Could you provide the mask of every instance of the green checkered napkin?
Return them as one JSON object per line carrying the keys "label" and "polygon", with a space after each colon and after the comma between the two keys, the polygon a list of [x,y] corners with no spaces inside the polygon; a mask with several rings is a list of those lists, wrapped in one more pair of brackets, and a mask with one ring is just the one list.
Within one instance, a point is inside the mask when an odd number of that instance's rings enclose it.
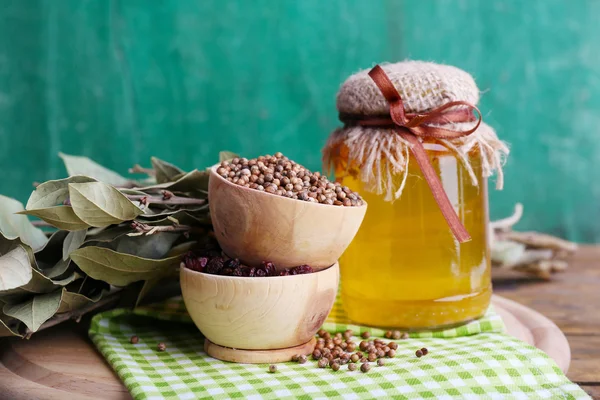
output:
{"label": "green checkered napkin", "polygon": [[[163,303],[130,311],[119,309],[98,314],[93,318],[89,333],[94,343],[115,370],[135,399],[218,399],[241,398],[251,399],[332,398],[355,399],[417,399],[426,398],[449,399],[589,399],[588,395],[565,377],[553,361],[544,353],[504,333],[504,326],[499,316],[490,310],[482,318],[459,327],[442,331],[411,334],[409,339],[398,341],[397,357],[385,360],[385,366],[378,367],[373,362],[371,372],[349,371],[344,366],[338,371],[316,368],[316,361],[311,360],[305,364],[290,363],[278,364],[278,373],[268,373],[266,364],[248,365],[223,362],[207,356],[203,349],[203,337],[191,321],[180,298],[175,298]],[[351,329],[356,333],[368,331],[374,336],[382,336],[385,331],[349,324],[339,300],[323,327],[331,333]],[[416,358],[414,350],[425,347],[430,351],[427,356]],[[155,349],[160,341],[167,345],[166,352],[159,352]],[[136,345],[129,342],[132,335],[140,337]]]}

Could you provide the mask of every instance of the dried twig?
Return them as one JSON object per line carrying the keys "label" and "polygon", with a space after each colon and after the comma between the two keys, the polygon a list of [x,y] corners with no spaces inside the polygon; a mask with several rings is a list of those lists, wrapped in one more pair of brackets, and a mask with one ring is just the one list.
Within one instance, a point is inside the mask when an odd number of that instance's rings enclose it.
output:
{"label": "dried twig", "polygon": [[[128,199],[134,201],[138,201],[142,204],[147,205],[153,204],[172,205],[202,205],[206,204],[206,199],[189,198],[177,196],[173,195],[171,192],[163,191],[163,197],[156,196],[144,195],[126,195]],[[171,193],[165,195],[164,192]]]}
{"label": "dried twig", "polygon": [[131,227],[137,231],[136,233],[131,233],[127,236],[133,236],[150,235],[155,234],[161,232],[174,232],[193,233],[202,234],[206,233],[206,229],[199,227],[194,227],[186,225],[182,225],[178,224],[176,220],[173,219],[174,225],[164,225],[154,226],[134,221],[131,223]]}
{"label": "dried twig", "polygon": [[550,235],[536,232],[516,232],[511,229],[522,216],[523,208],[521,204],[516,204],[514,215],[490,224],[493,229],[492,264],[496,267],[515,270],[544,279],[550,279],[553,273],[565,270],[568,265],[564,259],[578,248],[576,244]]}
{"label": "dried twig", "polygon": [[518,223],[522,216],[523,212],[523,205],[520,203],[516,203],[513,215],[503,219],[491,222],[490,227],[495,231],[503,231],[510,230],[517,223]]}

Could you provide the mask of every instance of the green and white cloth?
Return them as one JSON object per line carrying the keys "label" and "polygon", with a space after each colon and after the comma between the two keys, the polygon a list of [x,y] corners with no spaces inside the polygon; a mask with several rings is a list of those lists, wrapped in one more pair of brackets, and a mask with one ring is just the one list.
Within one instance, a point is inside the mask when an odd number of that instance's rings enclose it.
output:
{"label": "green and white cloth", "polygon": [[[163,303],[131,311],[119,309],[98,314],[93,318],[89,333],[92,340],[117,373],[135,399],[226,399],[235,398],[258,399],[325,399],[332,398],[355,399],[482,399],[589,399],[588,395],[576,385],[568,380],[553,361],[543,352],[504,333],[504,326],[499,316],[490,309],[484,317],[459,327],[442,331],[411,334],[409,339],[399,341],[395,359],[386,359],[386,366],[379,367],[373,363],[370,372],[350,371],[344,366],[336,372],[329,368],[320,370],[311,358],[306,364],[288,363],[279,364],[277,373],[269,373],[267,364],[248,365],[224,362],[208,356],[203,349],[204,338],[191,321],[180,298],[175,298]],[[382,336],[385,331],[349,324],[341,305],[338,301],[323,328],[331,332],[336,332],[351,329],[356,333],[370,331],[373,336]],[[425,346],[430,351],[427,356],[417,358],[414,351]],[[157,352],[158,342],[166,343],[166,352]],[[140,337],[137,344],[130,344],[132,334]]]}

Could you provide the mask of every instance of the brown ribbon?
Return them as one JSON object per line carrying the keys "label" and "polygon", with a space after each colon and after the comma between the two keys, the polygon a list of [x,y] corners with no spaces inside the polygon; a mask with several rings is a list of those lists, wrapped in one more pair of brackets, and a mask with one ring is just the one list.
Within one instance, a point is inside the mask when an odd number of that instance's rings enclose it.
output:
{"label": "brown ribbon", "polygon": [[[472,239],[460,220],[441,184],[439,179],[419,138],[453,139],[469,135],[477,130],[482,120],[482,116],[477,107],[463,101],[454,101],[424,113],[406,113],[402,99],[400,95],[387,75],[378,64],[368,74],[378,87],[390,106],[389,116],[360,116],[345,114],[340,114],[340,120],[349,125],[373,126],[384,127],[389,126],[395,128],[399,135],[410,144],[410,149],[422,172],[442,213],[455,237],[461,244]],[[477,120],[477,124],[471,129],[464,131],[451,130],[430,125],[463,122],[472,122]],[[473,111],[477,111],[478,119],[473,115]],[[466,106],[458,109],[450,109],[457,106]]]}

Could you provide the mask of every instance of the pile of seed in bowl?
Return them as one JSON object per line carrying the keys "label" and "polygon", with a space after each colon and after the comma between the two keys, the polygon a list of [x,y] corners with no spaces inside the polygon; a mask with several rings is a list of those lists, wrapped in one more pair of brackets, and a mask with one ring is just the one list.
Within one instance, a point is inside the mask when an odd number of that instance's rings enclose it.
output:
{"label": "pile of seed in bowl", "polygon": [[192,270],[209,274],[226,276],[253,277],[284,276],[305,274],[314,272],[310,266],[306,265],[302,265],[292,268],[278,270],[273,262],[263,261],[259,267],[252,267],[242,264],[239,259],[234,258],[230,258],[223,253],[215,240],[207,240],[201,247],[187,253],[183,258],[180,266],[188,268]]}
{"label": "pile of seed in bowl", "polygon": [[223,161],[216,172],[222,177],[235,184],[264,192],[294,199],[305,201],[338,206],[363,206],[363,200],[359,195],[348,188],[337,183],[329,181],[327,177],[322,175],[318,172],[314,173],[277,152],[274,156],[268,155],[249,160],[245,158],[234,158],[229,161]]}

